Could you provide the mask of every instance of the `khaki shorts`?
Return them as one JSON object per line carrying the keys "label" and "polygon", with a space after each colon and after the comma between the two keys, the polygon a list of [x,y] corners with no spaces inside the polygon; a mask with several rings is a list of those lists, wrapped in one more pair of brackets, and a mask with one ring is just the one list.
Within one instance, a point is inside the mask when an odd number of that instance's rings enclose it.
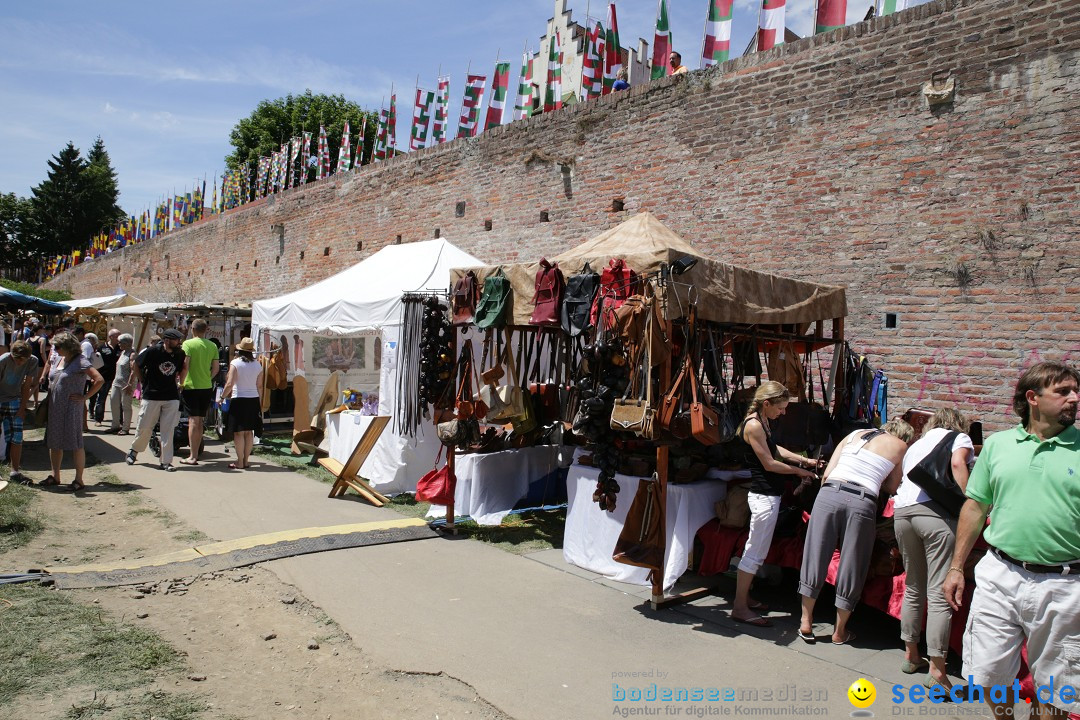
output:
{"label": "khaki shorts", "polygon": [[1020,669],[1021,646],[1026,638],[1028,662],[1036,689],[1045,685],[1054,688],[1054,700],[1048,703],[1068,712],[1080,713],[1080,701],[1061,702],[1059,692],[1068,685],[1080,696],[1080,575],[1058,575],[1030,572],[1003,560],[989,551],[975,568],[976,585],[964,637],[963,670],[965,682],[970,675],[975,685],[1010,685]]}

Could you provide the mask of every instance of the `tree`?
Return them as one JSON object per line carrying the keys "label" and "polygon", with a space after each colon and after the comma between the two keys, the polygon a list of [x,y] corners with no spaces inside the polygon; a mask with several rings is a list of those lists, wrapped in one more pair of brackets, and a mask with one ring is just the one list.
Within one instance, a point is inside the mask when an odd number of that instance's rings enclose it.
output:
{"label": "tree", "polygon": [[259,157],[267,157],[280,150],[282,145],[306,131],[312,132],[312,146],[308,151],[313,155],[317,154],[317,141],[320,124],[326,128],[332,169],[336,166],[345,120],[349,121],[352,146],[355,154],[358,137],[365,118],[367,123],[364,141],[364,157],[369,157],[375,138],[377,114],[363,110],[356,104],[339,95],[314,94],[308,89],[302,95],[288,95],[283,98],[261,101],[249,117],[240,120],[230,133],[230,142],[236,150],[225,158],[229,169],[237,169],[240,165],[257,166]]}
{"label": "tree", "polygon": [[125,214],[118,204],[119,193],[117,176],[103,142],[99,135],[87,155],[88,164],[86,170],[88,191],[87,202],[91,223],[98,225],[98,231],[110,229],[118,221],[124,218]]}
{"label": "tree", "polygon": [[13,193],[0,194],[0,266],[6,276],[24,279],[36,279],[36,269],[39,263],[40,255],[36,248],[32,231],[32,206],[30,200],[18,197]]}

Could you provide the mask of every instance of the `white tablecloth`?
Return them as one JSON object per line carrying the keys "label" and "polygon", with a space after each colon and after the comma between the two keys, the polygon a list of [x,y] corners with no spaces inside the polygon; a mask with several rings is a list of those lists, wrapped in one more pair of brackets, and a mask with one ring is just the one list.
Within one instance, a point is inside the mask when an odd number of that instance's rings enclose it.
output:
{"label": "white tablecloth", "polygon": [[[599,469],[575,464],[569,468],[567,480],[568,507],[563,546],[564,558],[567,562],[622,582],[648,586],[648,569],[615,562],[611,557],[638,486],[639,478],[616,474],[620,489],[615,511],[611,513],[600,509],[592,499],[599,473]],[[715,515],[714,504],[726,496],[727,480],[708,479],[689,484],[668,484],[665,528],[667,537],[663,586],[665,590],[670,589],[681,575],[686,571],[696,532]]]}
{"label": "white tablecloth", "polygon": [[[458,455],[455,461],[455,474],[457,478],[455,493],[455,516],[469,515],[478,525],[499,525],[516,504],[528,495],[530,485],[550,476],[552,484],[560,481],[555,475],[559,469],[560,448],[556,446],[538,446],[490,453]],[[445,517],[446,507],[433,505],[428,513],[428,517]]]}
{"label": "white tablecloth", "polygon": [[320,448],[327,451],[331,458],[345,464],[375,416],[363,415],[358,411],[344,411],[344,412],[326,415],[326,431]]}

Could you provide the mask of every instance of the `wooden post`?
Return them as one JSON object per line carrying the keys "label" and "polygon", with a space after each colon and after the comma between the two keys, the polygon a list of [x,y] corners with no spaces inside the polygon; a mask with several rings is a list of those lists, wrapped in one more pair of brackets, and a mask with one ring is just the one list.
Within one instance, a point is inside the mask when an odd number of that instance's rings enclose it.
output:
{"label": "wooden post", "polygon": [[[666,556],[667,534],[666,521],[667,489],[669,469],[670,447],[665,444],[657,447],[657,454],[656,473],[659,484],[660,505],[659,509],[661,528],[660,536],[663,548],[662,558]],[[662,563],[659,573],[653,573],[652,592],[652,604],[655,609],[664,599],[664,568]],[[660,388],[667,388],[671,381],[671,359],[670,354],[665,360],[661,368],[660,381]],[[670,319],[665,318],[665,331],[669,339],[673,337],[673,325]]]}

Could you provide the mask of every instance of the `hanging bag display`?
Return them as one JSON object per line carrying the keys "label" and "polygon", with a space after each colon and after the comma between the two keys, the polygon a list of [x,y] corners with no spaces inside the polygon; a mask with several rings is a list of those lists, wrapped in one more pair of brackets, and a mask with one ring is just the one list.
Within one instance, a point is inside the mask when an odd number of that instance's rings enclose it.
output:
{"label": "hanging bag display", "polygon": [[561,328],[571,337],[577,337],[590,326],[590,315],[600,283],[600,276],[586,263],[579,274],[573,275],[567,279],[561,311]]}
{"label": "hanging bag display", "polygon": [[455,283],[451,299],[452,319],[453,325],[467,325],[473,321],[480,295],[479,283],[475,271],[469,270]]}
{"label": "hanging bag display", "polygon": [[482,293],[478,301],[475,316],[475,326],[480,329],[499,328],[505,324],[511,289],[510,283],[500,267],[491,275],[485,279]]}
{"label": "hanging bag display", "polygon": [[908,472],[908,478],[922,489],[935,502],[940,505],[954,517],[958,517],[966,497],[954,479],[951,466],[952,454],[952,445],[959,433],[951,430],[925,457]]}
{"label": "hanging bag display", "polygon": [[[537,415],[533,396],[528,387],[522,386],[519,390],[521,401],[521,411],[511,418],[514,434],[520,437],[532,432],[537,426]],[[527,369],[530,365],[532,352],[535,348],[535,336],[526,337],[522,336],[519,345],[519,366]],[[520,363],[522,353],[524,353],[524,364]]]}
{"label": "hanging bag display", "polygon": [[698,398],[698,385],[696,368],[692,367],[689,374],[692,400],[690,406],[691,433],[694,439],[706,446],[718,444],[721,440],[719,420],[718,413],[707,404],[704,397]]}
{"label": "hanging bag display", "polygon": [[613,329],[615,322],[614,311],[623,305],[629,297],[637,292],[637,274],[627,266],[622,258],[612,258],[600,277],[600,287],[593,306],[590,318],[592,325],[605,330]]}
{"label": "hanging bag display", "polygon": [[427,502],[435,505],[446,506],[451,505],[454,501],[454,494],[456,486],[456,477],[448,464],[438,467],[442,454],[442,448],[440,448],[435,464],[435,468],[427,473],[418,480],[415,495],[416,500]]}
{"label": "hanging bag display", "polygon": [[524,413],[524,406],[522,393],[517,374],[517,369],[510,348],[510,331],[506,329],[505,364],[509,372],[508,383],[497,388],[497,402],[489,402],[489,408],[488,421],[505,423]]}
{"label": "hanging bag display", "polygon": [[[657,427],[655,421],[655,410],[652,400],[652,361],[653,357],[652,346],[649,340],[653,323],[652,311],[650,306],[643,329],[643,336],[646,340],[634,360],[633,365],[635,372],[633,380],[629,385],[623,398],[616,399],[612,412],[610,425],[612,429],[633,433],[645,439],[652,440],[656,439]],[[639,389],[639,380],[643,374],[644,379]]]}
{"label": "hanging bag display", "polygon": [[530,323],[534,325],[556,327],[560,326],[560,314],[565,285],[563,274],[556,263],[550,263],[543,257],[540,262],[540,267],[536,274],[533,301],[534,308],[530,318]]}
{"label": "hanging bag display", "polygon": [[662,512],[660,483],[655,473],[651,479],[641,479],[614,549],[613,560],[620,563],[651,569],[650,579],[654,573],[662,573],[664,561],[664,530],[665,524]]}

